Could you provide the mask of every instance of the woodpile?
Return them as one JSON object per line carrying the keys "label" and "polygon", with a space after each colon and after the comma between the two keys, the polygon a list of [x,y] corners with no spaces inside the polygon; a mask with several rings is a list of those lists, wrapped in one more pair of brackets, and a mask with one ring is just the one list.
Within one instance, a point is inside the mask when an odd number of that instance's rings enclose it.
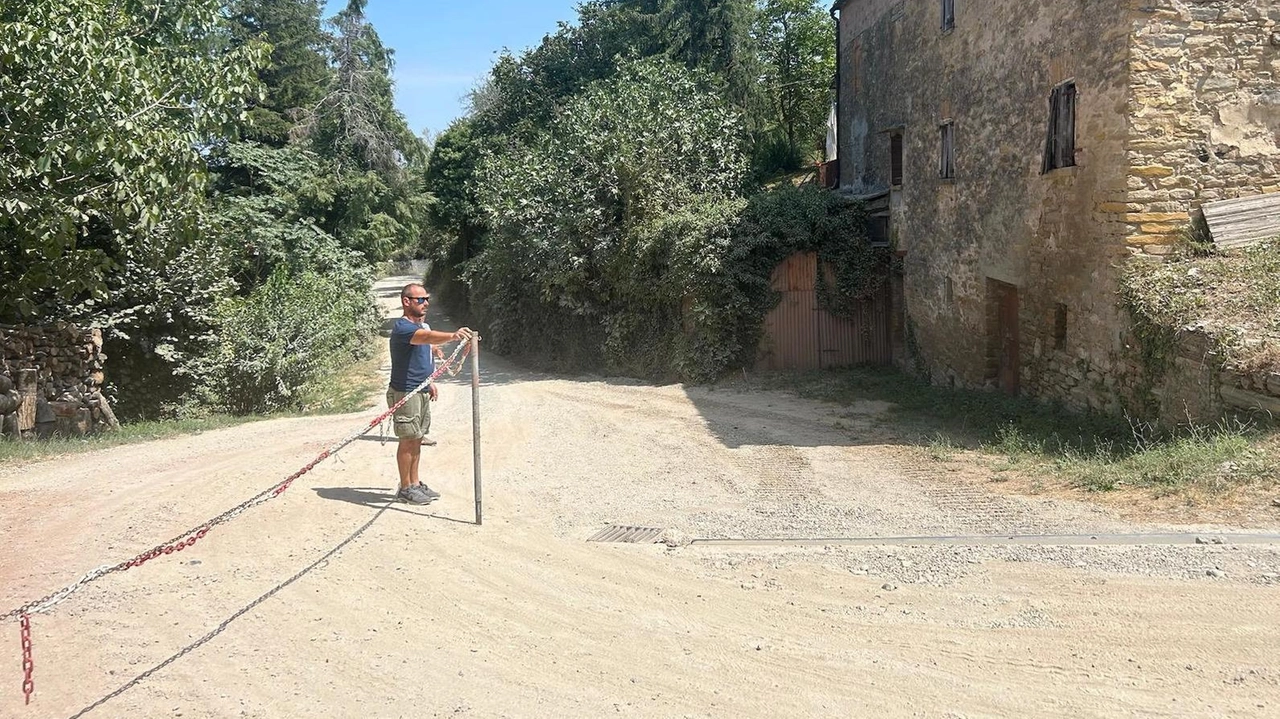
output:
{"label": "woodpile", "polygon": [[102,330],[80,328],[65,321],[46,326],[26,325],[0,325],[0,434],[13,439],[50,437],[55,435],[78,436],[119,427],[102,390],[106,356],[102,351]]}

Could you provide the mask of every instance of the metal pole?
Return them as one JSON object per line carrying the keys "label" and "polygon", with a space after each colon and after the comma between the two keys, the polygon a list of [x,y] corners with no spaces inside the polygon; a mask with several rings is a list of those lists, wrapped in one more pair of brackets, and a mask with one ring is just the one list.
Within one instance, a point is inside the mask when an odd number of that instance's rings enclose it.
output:
{"label": "metal pole", "polygon": [[480,413],[479,392],[480,388],[479,359],[479,338],[476,334],[470,338],[472,401],[473,451],[475,513],[475,524],[478,526],[482,524],[481,451],[480,436]]}

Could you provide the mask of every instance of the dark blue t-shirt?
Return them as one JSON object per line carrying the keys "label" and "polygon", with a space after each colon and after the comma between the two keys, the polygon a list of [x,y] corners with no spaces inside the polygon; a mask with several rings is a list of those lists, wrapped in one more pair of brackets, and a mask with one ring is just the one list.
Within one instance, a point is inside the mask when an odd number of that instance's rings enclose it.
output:
{"label": "dark blue t-shirt", "polygon": [[434,361],[430,344],[412,345],[411,340],[416,331],[426,327],[403,317],[393,325],[390,336],[390,351],[391,363],[390,388],[397,391],[406,392],[414,389],[430,376],[434,369]]}

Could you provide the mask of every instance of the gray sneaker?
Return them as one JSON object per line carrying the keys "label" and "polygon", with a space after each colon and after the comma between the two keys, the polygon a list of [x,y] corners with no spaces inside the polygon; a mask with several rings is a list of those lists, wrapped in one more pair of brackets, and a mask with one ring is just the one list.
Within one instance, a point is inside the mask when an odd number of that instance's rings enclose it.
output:
{"label": "gray sneaker", "polygon": [[416,505],[426,505],[433,501],[436,497],[432,497],[424,492],[421,485],[411,485],[408,487],[400,489],[397,495],[397,500]]}
{"label": "gray sneaker", "polygon": [[440,498],[441,494],[431,489],[425,484],[420,483],[416,485],[410,485],[414,488],[420,488],[425,495],[432,501]]}

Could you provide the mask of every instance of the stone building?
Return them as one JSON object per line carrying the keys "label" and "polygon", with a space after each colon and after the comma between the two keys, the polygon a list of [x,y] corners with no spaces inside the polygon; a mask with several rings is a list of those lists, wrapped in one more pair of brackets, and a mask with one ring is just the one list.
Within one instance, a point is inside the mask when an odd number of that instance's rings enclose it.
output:
{"label": "stone building", "polygon": [[1116,292],[1125,263],[1166,256],[1205,202],[1280,190],[1280,0],[839,0],[836,5],[839,57],[837,137],[840,189],[868,200],[879,225],[902,257],[900,281],[902,362],[926,372],[939,384],[994,387],[1111,411],[1123,409],[1141,373]]}

